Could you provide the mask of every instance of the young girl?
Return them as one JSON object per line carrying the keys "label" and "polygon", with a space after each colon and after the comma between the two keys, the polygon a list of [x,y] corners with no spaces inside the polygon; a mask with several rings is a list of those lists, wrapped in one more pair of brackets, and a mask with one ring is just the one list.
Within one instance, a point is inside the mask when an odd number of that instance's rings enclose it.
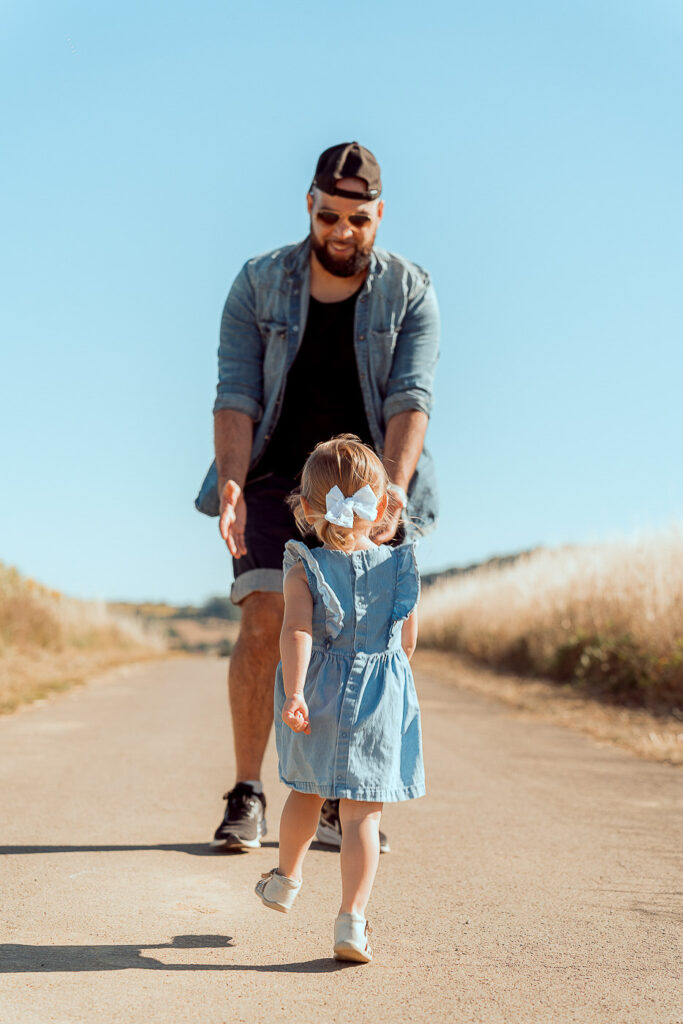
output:
{"label": "young girl", "polygon": [[342,899],[334,931],[334,954],[337,959],[369,962],[372,956],[365,913],[379,859],[379,824],[383,803],[417,798],[425,794],[419,709],[409,661],[416,645],[419,580],[413,543],[393,548],[372,543],[369,534],[381,524],[387,508],[387,475],[376,453],[350,434],[317,445],[304,467],[300,493],[290,500],[300,530],[312,529],[324,546],[310,549],[300,540],[287,541],[284,559],[285,614],[281,635],[281,658],[275,680],[275,722],[280,778],[291,789],[280,822],[279,864],[259,880],[255,890],[267,907],[288,913],[301,886],[303,859],[316,831],[321,806],[325,798],[340,799]]}

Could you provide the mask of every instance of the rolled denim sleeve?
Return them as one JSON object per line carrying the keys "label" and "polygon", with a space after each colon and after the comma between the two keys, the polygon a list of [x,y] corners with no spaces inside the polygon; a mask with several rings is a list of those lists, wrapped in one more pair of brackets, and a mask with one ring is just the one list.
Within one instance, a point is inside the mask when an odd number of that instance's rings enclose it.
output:
{"label": "rolled denim sleeve", "polygon": [[257,324],[253,283],[250,278],[248,264],[244,265],[233,284],[224,307],[221,324],[218,357],[218,381],[216,398],[213,409],[214,413],[224,409],[232,409],[247,414],[256,423],[263,416],[263,366],[264,344]]}
{"label": "rolled denim sleeve", "polygon": [[429,416],[433,403],[433,389],[434,375],[439,352],[439,338],[440,322],[436,294],[429,279],[426,286],[416,298],[410,302],[397,340],[392,367],[383,404],[383,415],[385,423],[397,413],[412,410],[424,411]]}

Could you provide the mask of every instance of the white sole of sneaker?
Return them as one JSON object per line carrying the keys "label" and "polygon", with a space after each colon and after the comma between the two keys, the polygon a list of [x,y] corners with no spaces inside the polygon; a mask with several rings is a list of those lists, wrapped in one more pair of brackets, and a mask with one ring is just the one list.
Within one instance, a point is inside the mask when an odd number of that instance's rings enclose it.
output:
{"label": "white sole of sneaker", "polygon": [[372,962],[372,955],[371,951],[369,954],[346,942],[341,942],[334,946],[334,955],[335,959],[340,960],[364,963]]}
{"label": "white sole of sneaker", "polygon": [[250,840],[242,839],[235,834],[223,839],[214,839],[209,843],[209,847],[217,850],[221,849],[225,850],[246,849],[259,849],[261,846],[261,840],[267,835],[267,829],[265,817],[261,820],[260,831],[260,835],[255,838]]}
{"label": "white sole of sneaker", "polygon": [[[288,913],[292,906],[301,887],[301,882],[295,883],[295,880],[283,877],[274,869],[258,881],[255,887],[255,891],[266,907],[284,913]],[[270,891],[271,899],[265,895],[266,891]]]}
{"label": "white sole of sneaker", "polygon": [[267,900],[263,894],[257,890],[256,890],[264,905],[270,909],[280,912],[285,913],[289,913],[289,908],[277,903]]}
{"label": "white sole of sneaker", "polygon": [[215,839],[210,842],[209,847],[215,849],[223,849],[227,850],[236,849],[257,849],[261,847],[261,841],[259,837],[252,840],[241,840],[236,837],[233,839]]}

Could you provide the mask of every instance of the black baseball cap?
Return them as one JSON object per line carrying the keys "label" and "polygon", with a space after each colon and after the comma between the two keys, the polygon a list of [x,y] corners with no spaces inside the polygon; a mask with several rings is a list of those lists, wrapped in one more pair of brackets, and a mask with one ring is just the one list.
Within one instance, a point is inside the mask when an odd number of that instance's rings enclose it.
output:
{"label": "black baseball cap", "polygon": [[[316,187],[328,194],[341,196],[346,198],[371,200],[376,198],[381,194],[382,188],[379,166],[375,157],[369,150],[354,141],[333,146],[324,151],[319,158],[311,187]],[[337,187],[337,182],[345,178],[360,178],[366,182],[366,192],[355,192]]]}

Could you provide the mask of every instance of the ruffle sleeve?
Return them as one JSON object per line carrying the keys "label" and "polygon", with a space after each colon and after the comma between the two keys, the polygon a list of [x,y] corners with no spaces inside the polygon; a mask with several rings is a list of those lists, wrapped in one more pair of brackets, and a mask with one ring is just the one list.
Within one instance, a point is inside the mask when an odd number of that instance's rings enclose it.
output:
{"label": "ruffle sleeve", "polygon": [[285,546],[283,562],[283,573],[286,573],[298,560],[303,563],[312,592],[317,591],[323,602],[325,610],[325,624],[326,634],[334,640],[342,630],[344,618],[343,610],[338,598],[323,576],[320,566],[311,551],[303,542],[296,540],[288,540]]}
{"label": "ruffle sleeve", "polygon": [[392,619],[394,625],[406,619],[415,609],[419,600],[420,592],[420,580],[416,557],[416,542],[402,544],[392,551],[396,564],[396,585]]}

